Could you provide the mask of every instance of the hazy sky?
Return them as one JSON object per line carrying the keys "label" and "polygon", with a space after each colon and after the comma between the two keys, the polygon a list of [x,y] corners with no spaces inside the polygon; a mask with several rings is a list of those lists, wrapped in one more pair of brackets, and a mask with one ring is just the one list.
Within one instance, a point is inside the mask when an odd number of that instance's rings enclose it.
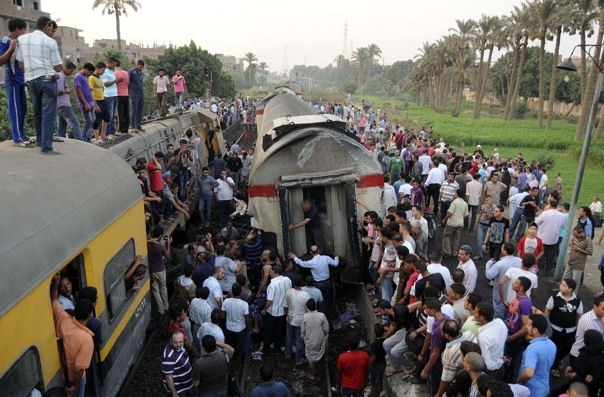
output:
{"label": "hazy sky", "polygon": [[[398,60],[413,59],[424,42],[434,42],[454,27],[456,19],[479,19],[481,15],[508,15],[515,5],[520,5],[523,0],[429,0],[425,1],[379,0],[369,1],[313,0],[295,1],[285,0],[190,0],[186,1],[138,0],[141,6],[138,12],[128,11],[128,16],[121,18],[122,38],[127,41],[146,45],[161,44],[181,46],[192,41],[212,54],[221,53],[242,58],[246,52],[253,52],[259,60],[267,63],[270,70],[279,71],[300,64],[327,66],[344,50],[346,57],[350,56],[351,50],[374,43],[381,48],[384,62],[389,65]],[[116,38],[115,20],[113,16],[101,15],[101,9],[92,10],[93,0],[42,0],[42,8],[63,25],[79,28],[87,43],[91,44],[94,39]],[[565,36],[562,42],[561,55],[568,56],[578,38]],[[346,43],[344,37],[346,22],[348,27]]]}

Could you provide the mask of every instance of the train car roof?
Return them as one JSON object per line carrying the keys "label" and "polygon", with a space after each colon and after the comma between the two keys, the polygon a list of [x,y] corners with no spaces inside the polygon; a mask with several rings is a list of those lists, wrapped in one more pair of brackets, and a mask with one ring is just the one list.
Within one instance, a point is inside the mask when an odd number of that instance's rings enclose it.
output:
{"label": "train car roof", "polygon": [[266,151],[260,150],[255,152],[249,179],[250,185],[276,184],[283,176],[317,172],[335,171],[346,164],[345,168],[352,167],[349,172],[356,177],[367,174],[379,174],[383,172],[381,166],[372,153],[363,147],[359,141],[345,132],[319,124],[315,125],[311,124],[300,128],[288,133],[269,147]]}
{"label": "train car roof", "polygon": [[141,199],[141,191],[131,167],[110,151],[83,142],[69,140],[64,143],[54,145],[64,153],[57,156],[41,156],[39,149],[14,147],[11,142],[0,143],[0,195],[2,205],[0,209],[0,273],[0,316],[5,314],[11,307],[63,264],[70,260],[84,248],[90,240]]}

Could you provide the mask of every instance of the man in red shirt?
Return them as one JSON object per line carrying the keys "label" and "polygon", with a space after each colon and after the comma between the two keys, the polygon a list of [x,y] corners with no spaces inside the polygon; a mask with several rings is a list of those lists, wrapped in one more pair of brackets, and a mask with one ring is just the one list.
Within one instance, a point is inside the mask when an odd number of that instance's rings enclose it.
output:
{"label": "man in red shirt", "polygon": [[370,361],[368,353],[358,349],[360,339],[358,335],[352,334],[348,340],[348,346],[349,350],[339,355],[337,363],[337,367],[341,386],[341,396],[346,397],[362,397],[364,392],[369,371]]}
{"label": "man in red shirt", "polygon": [[162,162],[164,158],[164,154],[161,152],[156,152],[152,158],[147,164],[147,171],[149,176],[150,182],[150,190],[155,193],[161,197],[163,197],[162,192],[164,187],[164,183],[162,177]]}

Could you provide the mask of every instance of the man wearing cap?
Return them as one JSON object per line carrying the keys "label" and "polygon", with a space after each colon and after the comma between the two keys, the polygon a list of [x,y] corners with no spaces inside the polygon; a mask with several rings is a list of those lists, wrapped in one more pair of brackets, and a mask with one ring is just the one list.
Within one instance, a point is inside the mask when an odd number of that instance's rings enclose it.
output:
{"label": "man wearing cap", "polygon": [[299,266],[310,269],[314,281],[314,285],[322,292],[323,300],[318,310],[326,315],[328,311],[330,303],[330,298],[332,294],[332,290],[330,278],[330,271],[329,266],[337,267],[339,264],[339,257],[332,258],[326,255],[321,255],[317,245],[312,245],[310,248],[312,259],[304,261],[298,258],[295,254],[290,252],[287,256]]}

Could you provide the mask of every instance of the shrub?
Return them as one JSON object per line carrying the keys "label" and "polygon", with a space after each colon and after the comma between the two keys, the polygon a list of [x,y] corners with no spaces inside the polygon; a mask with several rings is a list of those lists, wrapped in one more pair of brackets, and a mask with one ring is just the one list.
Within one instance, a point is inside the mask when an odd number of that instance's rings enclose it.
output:
{"label": "shrub", "polygon": [[543,166],[548,170],[552,169],[555,163],[555,159],[553,155],[549,153],[545,152],[540,152],[536,157],[534,162],[539,163]]}
{"label": "shrub", "polygon": [[516,103],[514,111],[515,117],[517,119],[524,119],[529,110],[528,107],[527,103],[525,101],[521,101]]}

